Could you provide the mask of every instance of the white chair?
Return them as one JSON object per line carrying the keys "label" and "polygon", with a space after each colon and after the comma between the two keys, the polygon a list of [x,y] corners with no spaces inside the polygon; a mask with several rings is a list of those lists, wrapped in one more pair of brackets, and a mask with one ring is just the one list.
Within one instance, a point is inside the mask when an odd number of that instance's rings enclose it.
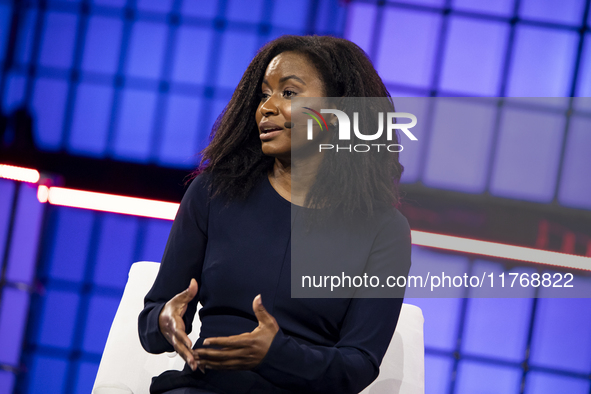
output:
{"label": "white chair", "polygon": [[[138,337],[137,322],[138,313],[143,309],[143,299],[151,287],[158,272],[159,264],[152,262],[139,262],[132,265],[125,290],[110,330],[93,388],[92,394],[133,394],[148,393],[152,377],[171,369],[181,370],[185,364],[182,358],[175,353],[152,355],[143,350]],[[423,317],[421,309],[413,305],[403,304],[397,328],[382,363],[379,377],[361,393],[364,394],[424,394],[424,364]],[[194,343],[200,330],[200,321],[196,313],[190,338]]]}

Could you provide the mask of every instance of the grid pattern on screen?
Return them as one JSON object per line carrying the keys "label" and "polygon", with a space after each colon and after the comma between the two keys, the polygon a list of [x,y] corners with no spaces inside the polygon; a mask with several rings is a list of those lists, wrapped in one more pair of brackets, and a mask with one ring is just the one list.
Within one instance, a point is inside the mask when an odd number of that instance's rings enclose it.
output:
{"label": "grid pattern on screen", "polygon": [[31,313],[22,359],[28,370],[28,374],[22,374],[17,384],[21,392],[87,393],[91,391],[107,336],[125,286],[129,269],[133,261],[160,261],[172,222],[168,221],[61,207],[49,206],[44,240],[41,246],[40,265],[37,275],[42,292],[32,298]]}
{"label": "grid pattern on screen", "polygon": [[[13,13],[7,1],[0,9],[0,19],[19,23],[14,45],[1,52],[11,52],[10,60],[4,68],[0,86],[3,108],[8,113],[23,104],[32,109],[36,120],[35,143],[43,150],[67,152],[73,154],[193,169],[197,160],[196,153],[206,145],[211,126],[224,107],[256,50],[268,41],[282,34],[342,34],[345,13],[336,0],[304,0],[295,5],[287,0],[159,1],[155,0],[97,1],[20,1]],[[6,46],[8,34],[8,24],[0,37]]]}
{"label": "grid pattern on screen", "polygon": [[[590,0],[557,1],[511,0],[488,2],[470,0],[376,1],[355,0],[349,5],[345,37],[357,43],[368,53],[393,96],[442,97],[531,97],[531,99],[499,100],[488,108],[476,108],[480,113],[469,127],[457,128],[456,135],[445,135],[427,129],[417,143],[406,144],[400,158],[406,168],[402,182],[470,193],[486,193],[500,197],[561,205],[582,209],[591,209],[591,187],[585,174],[591,167],[591,157],[580,147],[589,142],[591,123],[591,100],[582,98],[591,96],[591,63]],[[434,119],[430,124],[437,124],[437,116],[463,119],[476,106],[455,106],[441,99],[423,111]],[[512,125],[525,123],[533,124],[530,130],[515,130]]]}
{"label": "grid pattern on screen", "polygon": [[31,298],[30,294],[34,291],[35,270],[37,265],[39,245],[42,241],[42,228],[45,215],[44,206],[37,201],[36,186],[0,179],[0,393],[10,393],[15,382],[16,375],[21,369],[21,348],[25,340],[25,331]]}
{"label": "grid pattern on screen", "polygon": [[[520,393],[546,393],[567,392],[586,394],[591,391],[591,341],[588,337],[591,330],[591,303],[589,299],[564,299],[534,298],[542,288],[520,288],[522,298],[465,298],[477,295],[478,290],[458,286],[452,298],[406,298],[405,302],[419,306],[425,318],[425,373],[426,393],[465,394],[479,392]],[[499,260],[492,261],[467,255],[440,253],[431,249],[415,246],[412,251],[415,270],[411,269],[411,275],[442,272],[450,276],[467,274],[479,276],[484,272],[497,274],[514,272],[537,273],[552,272],[541,266],[519,268],[508,262]],[[581,277],[574,276],[578,286],[590,286],[591,282],[589,276]]]}

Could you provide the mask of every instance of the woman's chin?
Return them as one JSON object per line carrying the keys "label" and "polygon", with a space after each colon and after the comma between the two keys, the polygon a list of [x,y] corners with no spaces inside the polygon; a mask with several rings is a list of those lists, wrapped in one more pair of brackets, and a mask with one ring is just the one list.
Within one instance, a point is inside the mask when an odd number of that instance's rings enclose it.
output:
{"label": "woman's chin", "polygon": [[265,155],[277,158],[286,157],[290,158],[291,154],[291,147],[287,148],[283,147],[278,147],[271,143],[263,143],[262,146],[262,151]]}

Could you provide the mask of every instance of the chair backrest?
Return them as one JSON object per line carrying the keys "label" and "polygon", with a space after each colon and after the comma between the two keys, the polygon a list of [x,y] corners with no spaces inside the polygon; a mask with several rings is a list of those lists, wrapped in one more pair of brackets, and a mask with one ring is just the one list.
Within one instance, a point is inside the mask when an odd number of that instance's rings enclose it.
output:
{"label": "chair backrest", "polygon": [[403,304],[398,323],[395,332],[380,366],[380,375],[360,394],[424,394],[424,347],[423,326],[424,320],[421,309],[415,305]]}
{"label": "chair backrest", "polygon": [[[159,269],[159,263],[149,262],[139,262],[132,265],[122,299],[111,327],[95,381],[92,394],[101,394],[148,393],[151,378],[166,370],[183,368],[185,362],[175,353],[168,353],[157,355],[146,353],[139,342],[137,326],[137,316],[143,308],[143,299],[153,284]],[[361,393],[366,394],[424,394],[424,363],[423,318],[420,308],[404,303],[397,328],[381,366],[379,377]],[[193,323],[193,331],[189,336],[193,342],[197,339],[200,327],[200,322],[197,313]]]}

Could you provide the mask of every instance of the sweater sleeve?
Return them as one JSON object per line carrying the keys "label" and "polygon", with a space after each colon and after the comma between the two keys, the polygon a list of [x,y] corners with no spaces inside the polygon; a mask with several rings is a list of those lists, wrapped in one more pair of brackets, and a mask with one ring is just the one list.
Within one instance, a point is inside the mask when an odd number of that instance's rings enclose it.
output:
{"label": "sweater sleeve", "polygon": [[[403,302],[403,298],[352,298],[343,321],[338,342],[333,346],[320,346],[303,344],[280,330],[276,335],[265,358],[254,370],[275,385],[297,392],[314,393],[336,392],[343,393],[358,393],[366,387],[378,376],[379,366],[392,338]],[[395,264],[395,271],[400,275],[408,275],[411,262],[411,251],[410,228],[405,217],[397,211],[394,217],[377,235],[367,265],[375,272],[393,272],[391,264]],[[380,268],[384,264],[391,268]]]}
{"label": "sweater sleeve", "polygon": [[[138,317],[138,326],[140,341],[145,350],[151,353],[158,353],[174,351],[173,346],[168,342],[159,329],[159,314],[166,303],[173,297],[186,289],[189,285],[191,278],[195,278],[200,288],[202,267],[207,243],[207,228],[209,205],[209,196],[206,176],[200,175],[193,180],[188,188],[182,200],[170,232],[156,280],[144,300],[144,308]],[[196,297],[190,302],[183,318],[187,333],[191,333],[193,320],[199,299],[199,291]]]}

